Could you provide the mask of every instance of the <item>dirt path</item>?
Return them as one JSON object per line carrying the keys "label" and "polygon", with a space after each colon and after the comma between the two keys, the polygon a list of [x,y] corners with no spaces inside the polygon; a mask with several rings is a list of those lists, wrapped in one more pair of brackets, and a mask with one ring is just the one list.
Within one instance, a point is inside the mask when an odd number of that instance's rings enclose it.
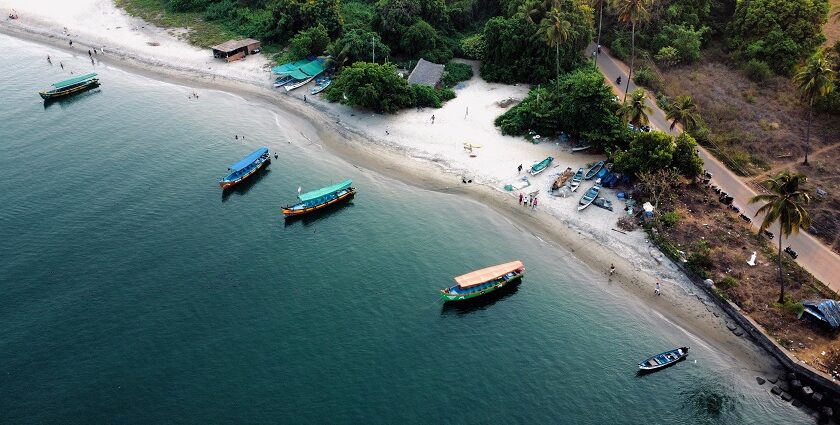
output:
{"label": "dirt path", "polygon": [[[774,175],[781,171],[794,168],[802,162],[798,159],[781,164],[774,167],[758,176],[757,176],[750,180],[752,183],[757,183],[763,180],[768,175]],[[821,154],[834,149],[840,147],[840,142],[823,147],[813,151],[809,155],[809,160],[815,160],[820,157]]]}

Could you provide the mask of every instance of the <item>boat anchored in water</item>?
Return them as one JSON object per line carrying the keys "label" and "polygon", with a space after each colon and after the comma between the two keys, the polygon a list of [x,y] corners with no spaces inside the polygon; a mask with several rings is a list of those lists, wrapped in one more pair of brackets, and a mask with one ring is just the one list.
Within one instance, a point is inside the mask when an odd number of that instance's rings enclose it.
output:
{"label": "boat anchored in water", "polygon": [[497,265],[474,271],[454,278],[457,284],[451,287],[447,288],[441,290],[441,298],[447,301],[459,301],[474,298],[494,291],[502,288],[510,283],[521,281],[524,274],[524,263],[518,260],[511,262]]}
{"label": "boat anchored in water", "polygon": [[48,100],[80,92],[92,88],[99,86],[99,81],[96,73],[90,73],[81,76],[58,82],[52,84],[53,89],[41,91],[38,93],[44,100]]}
{"label": "boat anchored in water", "polygon": [[267,147],[261,147],[233,165],[228,168],[230,174],[220,180],[219,184],[222,189],[226,189],[235,185],[241,182],[252,175],[265,166],[270,163],[269,151]]}
{"label": "boat anchored in water", "polygon": [[689,347],[680,347],[656,355],[642,361],[639,365],[640,370],[644,372],[661,369],[672,365],[684,359],[688,353]]}
{"label": "boat anchored in water", "polygon": [[341,202],[353,198],[356,192],[355,188],[351,187],[352,181],[348,179],[340,183],[309,192],[298,195],[300,202],[291,206],[287,206],[282,209],[283,213],[286,218],[297,216],[316,211]]}

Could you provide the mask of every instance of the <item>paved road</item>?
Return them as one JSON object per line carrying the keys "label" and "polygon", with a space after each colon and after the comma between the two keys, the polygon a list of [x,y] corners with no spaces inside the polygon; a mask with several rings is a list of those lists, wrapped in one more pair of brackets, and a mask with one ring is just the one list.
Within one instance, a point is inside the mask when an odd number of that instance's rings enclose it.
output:
{"label": "paved road", "polygon": [[[834,291],[840,293],[840,256],[809,234],[801,232],[783,241],[784,246],[790,245],[799,255],[796,261]],[[704,148],[700,146],[699,155],[704,160],[704,168],[713,175],[712,182],[735,199],[734,203],[743,213],[752,218],[753,227],[757,230],[761,220],[754,216],[760,204],[748,204],[748,200],[757,193],[739,177],[731,171]],[[598,59],[598,66],[622,99],[629,69],[623,62],[610,56],[606,49],[602,49],[602,53]],[[647,103],[652,109],[649,119],[651,127],[676,135],[680,131],[679,127],[669,131],[670,124],[665,117],[665,113],[649,98]],[[619,89],[614,82],[620,74],[622,78],[622,85]],[[778,226],[773,226],[770,230],[779,238]],[[631,81],[629,90],[633,90],[637,87]],[[595,48],[593,43],[587,51],[593,52]],[[777,247],[778,239],[773,239],[773,244]]]}

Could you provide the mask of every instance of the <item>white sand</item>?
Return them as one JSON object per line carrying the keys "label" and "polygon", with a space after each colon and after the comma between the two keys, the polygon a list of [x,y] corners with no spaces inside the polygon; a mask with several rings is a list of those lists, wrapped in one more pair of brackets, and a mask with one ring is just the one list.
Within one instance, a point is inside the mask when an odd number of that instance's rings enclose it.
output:
{"label": "white sand", "polygon": [[[304,115],[309,122],[290,117],[288,121],[300,126],[298,131],[324,137],[337,120],[346,131],[363,136],[365,142],[351,147],[348,156],[366,152],[372,163],[380,156],[399,154],[408,159],[403,168],[422,168],[424,173],[435,173],[435,166],[455,175],[433,177],[446,180],[488,203],[496,203],[497,209],[530,228],[539,237],[542,233],[561,236],[556,239],[579,258],[605,275],[612,261],[618,269],[614,279],[653,303],[683,327],[703,334],[706,340],[727,346],[743,358],[756,359],[755,350],[726,331],[721,313],[693,292],[691,283],[653,248],[640,231],[624,234],[612,230],[624,204],[618,202],[613,190],[605,190],[602,196],[613,201],[616,211],[612,212],[593,206],[582,212],[576,210],[578,199],[593,182],[587,182],[570,198],[553,198],[546,194],[555,176],[567,167],[577,168],[600,159],[596,156],[571,154],[567,145],[547,141],[534,145],[521,138],[502,136],[492,121],[505,110],[496,103],[509,98],[523,99],[529,87],[492,84],[475,77],[457,90],[458,97],[439,109],[403,112],[397,115],[378,115],[311,98],[306,105],[302,99],[309,87],[288,94],[273,89],[272,103],[279,104],[289,112]],[[246,60],[228,64],[213,58],[210,51],[193,47],[177,38],[177,31],[160,29],[127,15],[107,0],[0,0],[0,30],[10,33],[34,35],[41,41],[69,48],[67,41],[72,39],[74,52],[86,54],[89,47],[105,48],[103,60],[116,59],[127,65],[143,65],[146,69],[179,71],[193,79],[214,80],[233,80],[266,89],[272,87],[267,59],[260,55],[249,56]],[[541,190],[539,211],[517,206],[517,192],[503,192],[502,186],[518,181],[517,165],[523,164],[523,176],[531,165],[550,155],[555,158],[552,168],[530,179],[532,184],[522,192]],[[663,281],[663,297],[651,298],[655,280]],[[470,157],[462,145],[466,142],[483,146],[474,150],[476,157]],[[473,185],[461,185],[461,177],[474,180]],[[20,19],[6,18],[13,8]],[[480,191],[476,183],[493,190]]]}

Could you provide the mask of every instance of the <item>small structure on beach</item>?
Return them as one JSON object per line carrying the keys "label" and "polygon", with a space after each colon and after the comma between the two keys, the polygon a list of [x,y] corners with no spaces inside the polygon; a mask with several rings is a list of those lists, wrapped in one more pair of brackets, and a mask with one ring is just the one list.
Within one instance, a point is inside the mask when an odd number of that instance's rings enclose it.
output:
{"label": "small structure on beach", "polygon": [[833,329],[837,329],[840,328],[840,305],[835,300],[829,299],[819,299],[817,300],[803,301],[802,304],[804,308],[804,315]]}
{"label": "small structure on beach", "polygon": [[444,70],[444,65],[432,63],[421,58],[408,77],[408,82],[411,84],[416,84],[425,85],[433,88],[437,86],[443,76]]}
{"label": "small structure on beach", "polygon": [[248,38],[250,39],[230,40],[226,42],[212,47],[213,54],[215,58],[222,58],[229,62],[242,59],[247,55],[260,52],[261,46],[260,41]]}

